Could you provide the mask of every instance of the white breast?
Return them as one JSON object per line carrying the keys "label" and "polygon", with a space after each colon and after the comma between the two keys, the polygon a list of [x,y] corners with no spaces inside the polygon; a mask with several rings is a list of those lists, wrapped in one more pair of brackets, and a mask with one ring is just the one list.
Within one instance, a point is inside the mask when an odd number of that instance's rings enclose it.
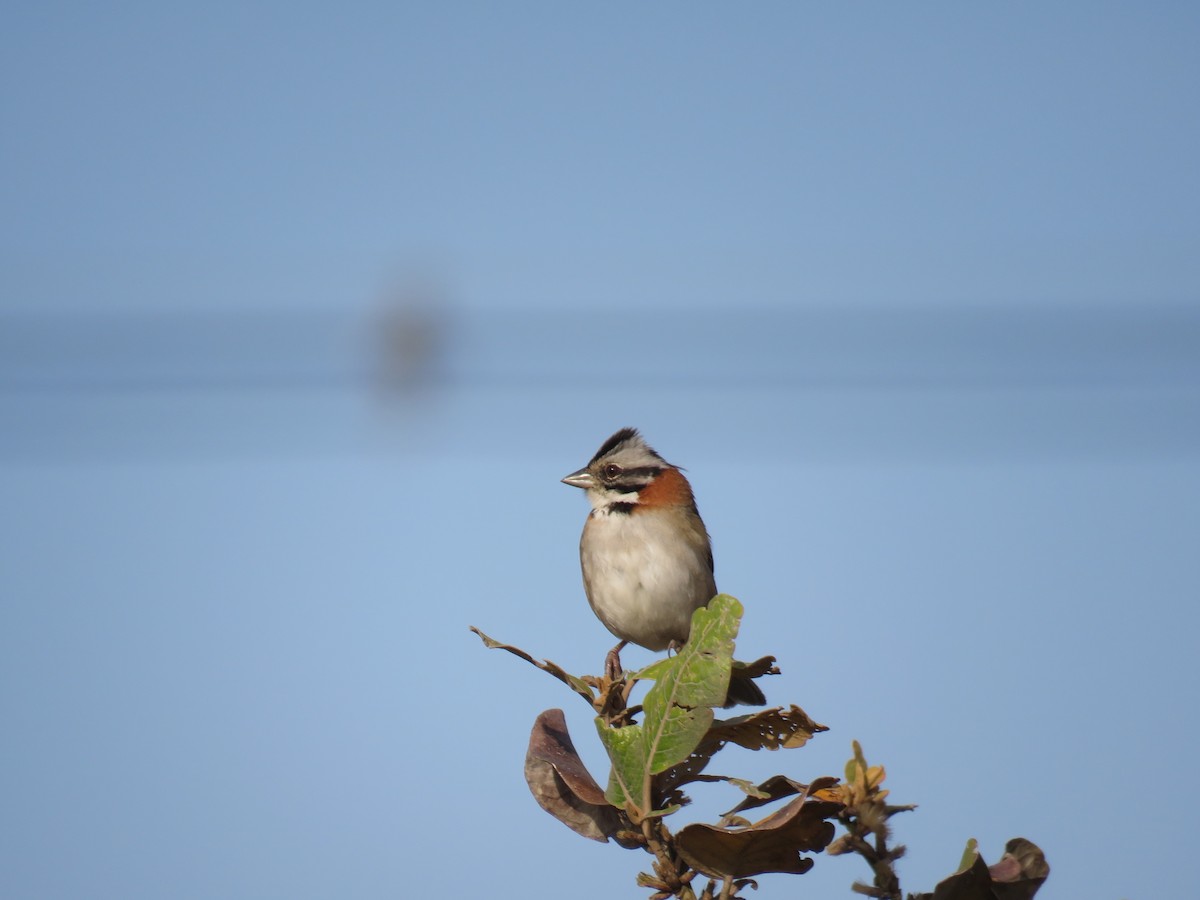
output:
{"label": "white breast", "polygon": [[708,561],[707,543],[696,530],[681,526],[677,517],[684,513],[620,514],[597,510],[588,519],[581,542],[581,559],[584,581],[590,604],[600,620],[617,637],[656,651],[666,649],[672,641],[681,646],[688,637],[692,612],[709,601],[717,592]]}

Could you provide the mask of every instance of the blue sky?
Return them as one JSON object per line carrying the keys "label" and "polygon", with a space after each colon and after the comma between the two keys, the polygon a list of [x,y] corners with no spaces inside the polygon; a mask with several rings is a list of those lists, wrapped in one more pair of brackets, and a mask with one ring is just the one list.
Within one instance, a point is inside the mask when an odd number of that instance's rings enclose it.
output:
{"label": "blue sky", "polygon": [[[1040,897],[1162,897],[1187,893],[1187,805],[1168,800],[1197,740],[1195,655],[1200,523],[1200,203],[1199,14],[1191,4],[929,5],[360,5],[48,6],[11,10],[0,43],[0,329],[0,756],[0,893],[13,897],[380,897],[420,891],[468,896],[628,896],[648,858],[578,839],[535,806],[520,776],[528,727],[541,709],[562,705],[585,759],[603,774],[586,709],[546,675],[476,643],[468,623],[581,673],[598,667],[612,639],[586,607],[575,552],[586,504],[561,483],[617,427],[636,424],[668,459],[687,467],[715,544],[718,585],[746,603],[739,655],[777,654],[785,673],[766,686],[772,702],[796,702],[833,729],[791,755],[732,756],[715,768],[745,777],[836,775],[856,738],[888,771],[894,799],[921,807],[897,823],[905,891],[930,890],[974,835],[990,860],[1017,834],[1044,847],[1054,871]],[[419,384],[396,395],[372,381],[378,323],[396,309],[425,318],[433,338]],[[835,897],[866,869],[845,858],[817,861],[808,889]],[[737,802],[716,787],[696,799],[697,818]],[[792,886],[766,878],[759,896],[780,896]]]}

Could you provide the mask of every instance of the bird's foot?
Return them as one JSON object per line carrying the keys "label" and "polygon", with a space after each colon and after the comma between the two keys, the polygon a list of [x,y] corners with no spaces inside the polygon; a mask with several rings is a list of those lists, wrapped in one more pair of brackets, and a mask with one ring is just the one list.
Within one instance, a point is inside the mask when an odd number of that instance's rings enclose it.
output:
{"label": "bird's foot", "polygon": [[607,653],[605,660],[605,676],[611,681],[617,681],[623,677],[623,671],[620,660],[619,653],[626,645],[628,641],[621,641]]}

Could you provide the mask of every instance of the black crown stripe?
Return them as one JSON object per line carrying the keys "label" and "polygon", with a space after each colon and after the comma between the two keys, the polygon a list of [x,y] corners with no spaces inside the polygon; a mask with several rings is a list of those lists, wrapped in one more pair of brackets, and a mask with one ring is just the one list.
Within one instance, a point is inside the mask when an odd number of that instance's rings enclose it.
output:
{"label": "black crown stripe", "polygon": [[637,429],[627,427],[619,430],[610,437],[600,448],[589,463],[589,465],[599,459],[606,455],[625,442],[638,436]]}

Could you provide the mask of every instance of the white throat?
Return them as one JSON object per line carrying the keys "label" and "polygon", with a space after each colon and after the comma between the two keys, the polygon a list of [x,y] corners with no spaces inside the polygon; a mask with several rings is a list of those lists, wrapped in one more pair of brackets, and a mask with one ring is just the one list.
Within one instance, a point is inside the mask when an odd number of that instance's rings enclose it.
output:
{"label": "white throat", "polygon": [[600,515],[608,515],[608,505],[615,502],[636,503],[640,494],[636,491],[625,493],[615,494],[611,492],[589,490],[586,495],[593,508],[593,512]]}

